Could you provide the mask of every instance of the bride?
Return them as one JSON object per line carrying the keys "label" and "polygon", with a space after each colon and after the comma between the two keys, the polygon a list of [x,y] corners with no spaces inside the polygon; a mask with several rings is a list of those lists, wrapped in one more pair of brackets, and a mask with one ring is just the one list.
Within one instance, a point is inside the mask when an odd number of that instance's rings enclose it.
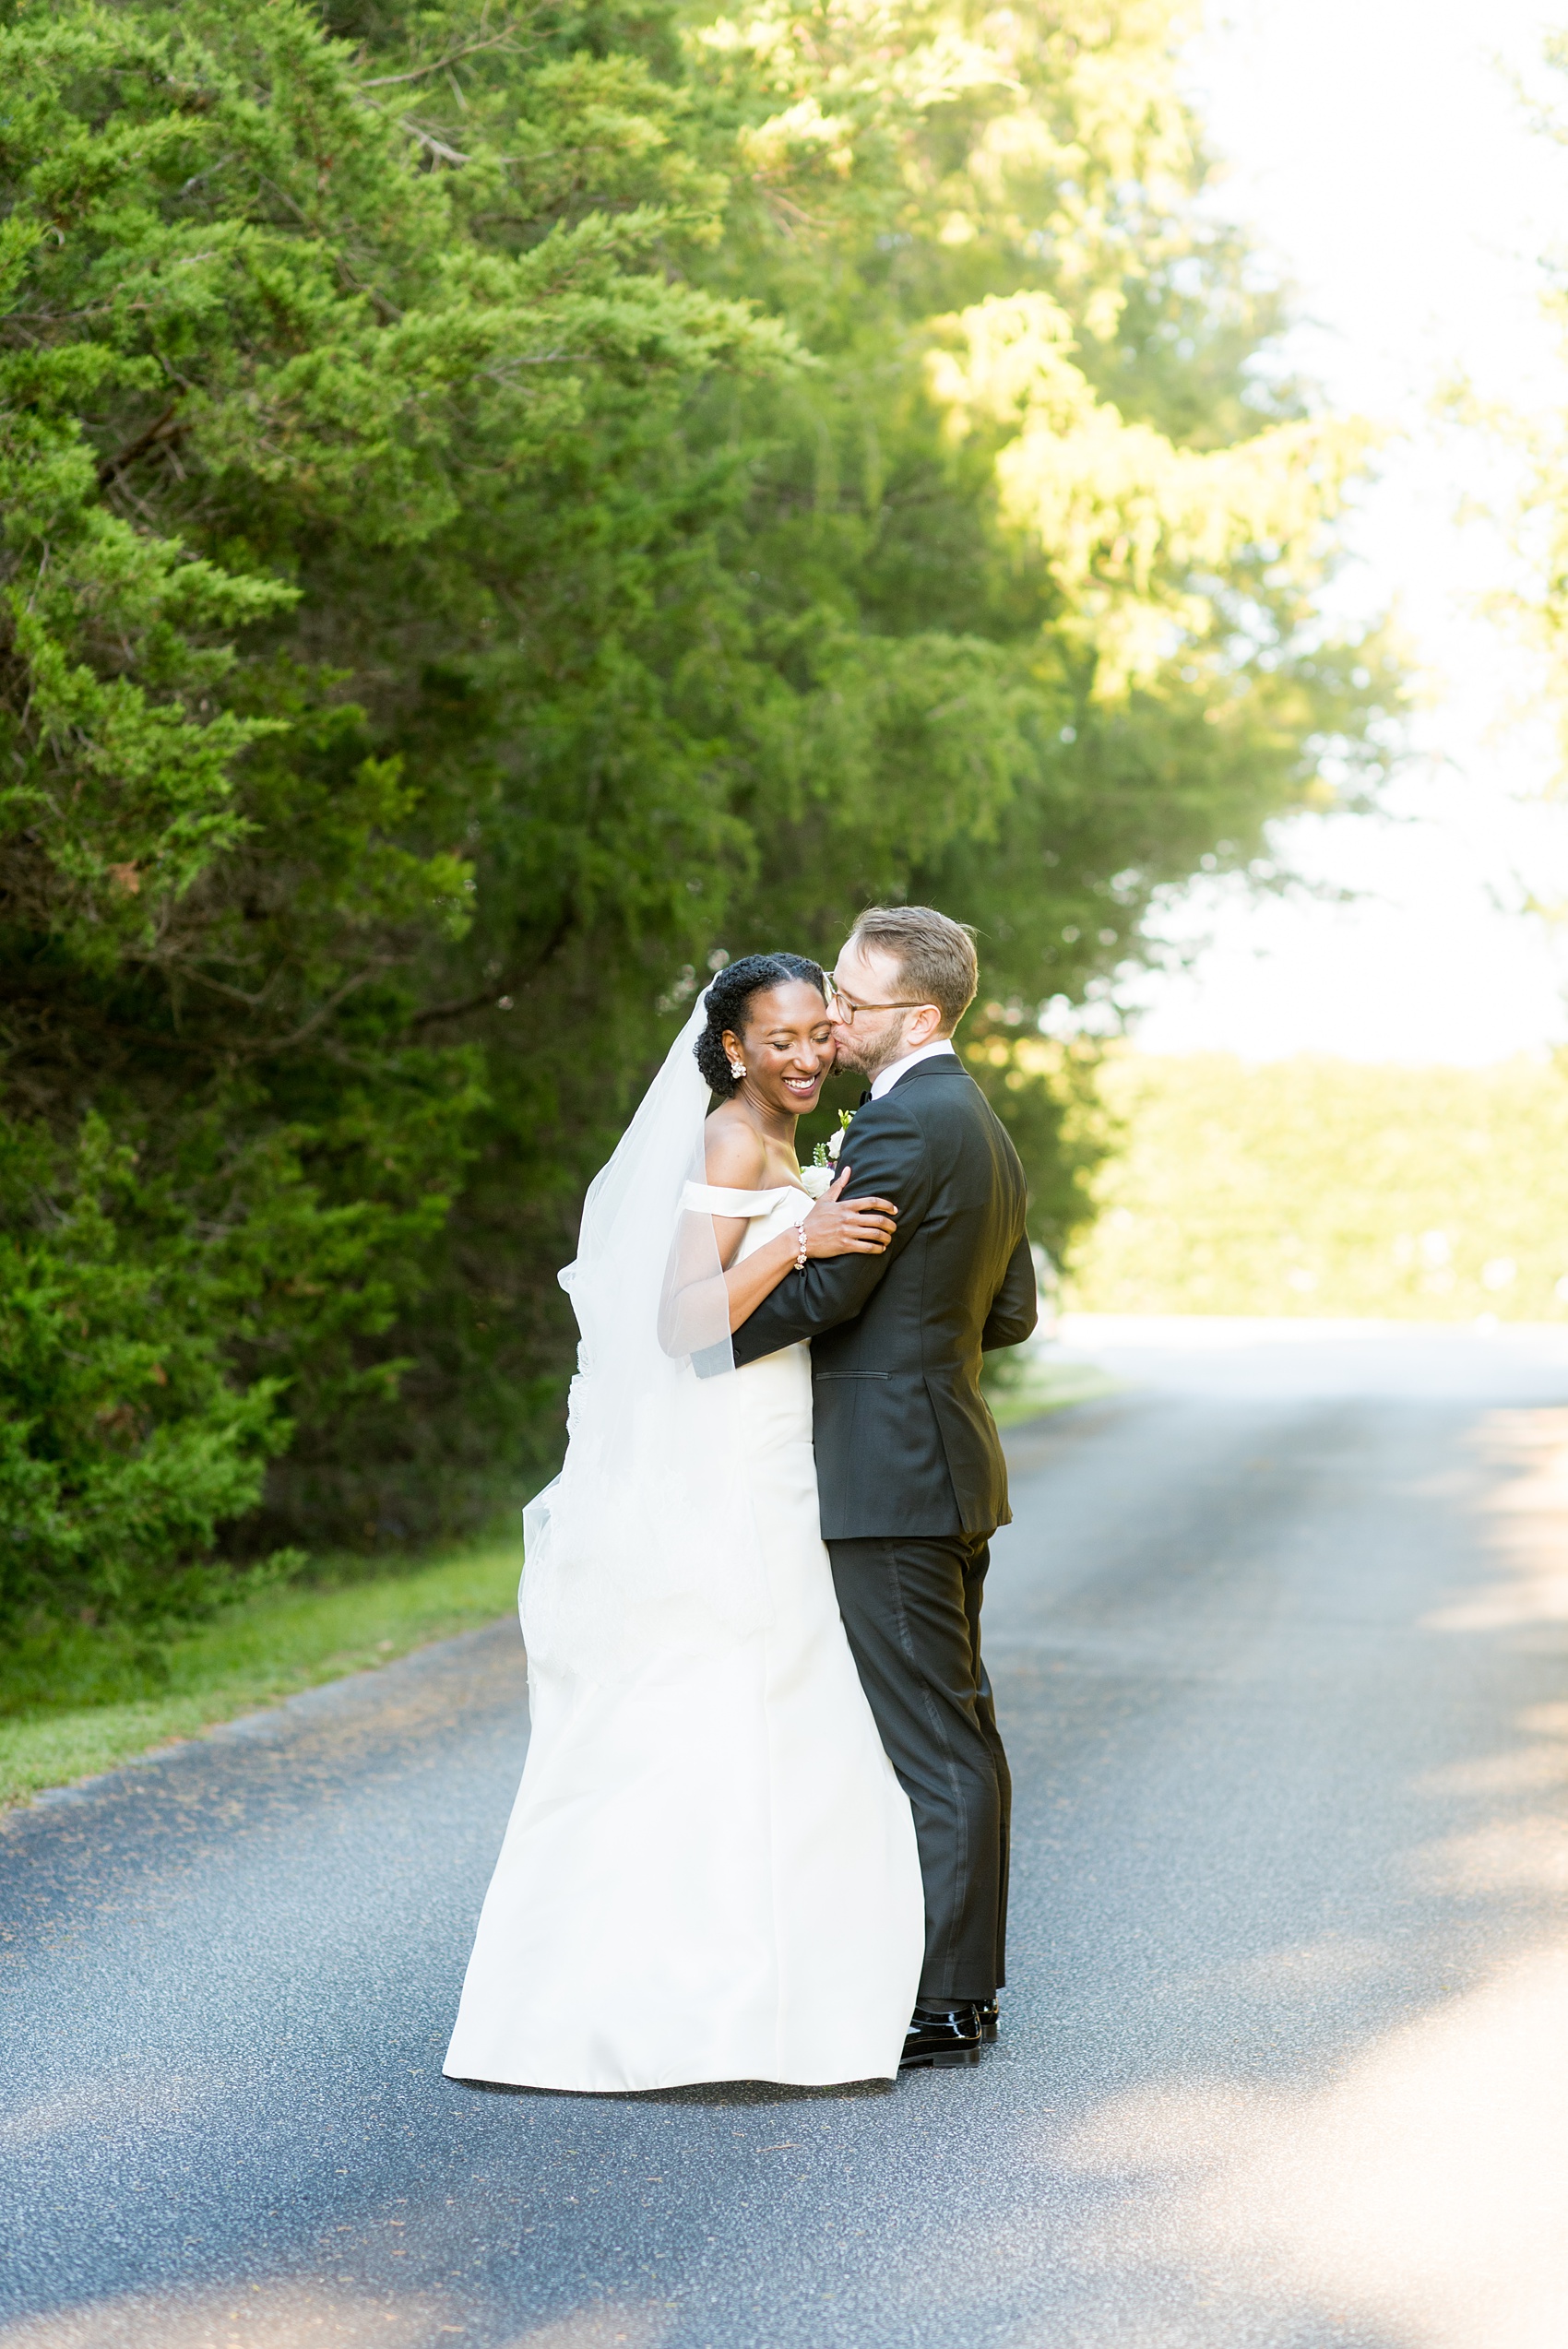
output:
{"label": "bride", "polygon": [[885,1251],[896,1211],[888,1201],[839,1198],[849,1168],[814,1205],[802,1180],[793,1133],[834,1062],[823,971],[802,956],[748,955],[713,980],[585,1204],[577,1260],[562,1274],[582,1332],[563,1474],[528,1510],[522,1602],[532,1728],[524,1775],[480,1923],[445,2071],[460,2079],[602,2093],[747,2078],[804,2085],[896,2076],[918,1987],[924,1933],[921,1874],[909,1803],[882,1749],[845,1637],[818,1524],[809,1348],[796,1344],[736,1371],[730,1334],[808,1258]]}

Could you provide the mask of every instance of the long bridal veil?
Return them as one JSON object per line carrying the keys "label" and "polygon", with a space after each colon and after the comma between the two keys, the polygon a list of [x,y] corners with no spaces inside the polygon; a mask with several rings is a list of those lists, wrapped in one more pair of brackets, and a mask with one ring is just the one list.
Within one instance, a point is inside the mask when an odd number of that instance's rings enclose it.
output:
{"label": "long bridal veil", "polygon": [[567,1453],[560,1475],[525,1511],[525,1566],[519,1607],[529,1653],[552,1669],[600,1679],[630,1671],[653,1642],[700,1649],[765,1626],[770,1611],[747,1487],[727,1299],[710,1211],[686,1200],[686,1185],[706,1182],[704,1128],[710,1097],[693,1054],[707,1012],[701,997],[611,1159],[595,1179],[585,1200],[576,1259],[557,1276],[570,1297],[580,1331],[577,1374],[570,1386]]}

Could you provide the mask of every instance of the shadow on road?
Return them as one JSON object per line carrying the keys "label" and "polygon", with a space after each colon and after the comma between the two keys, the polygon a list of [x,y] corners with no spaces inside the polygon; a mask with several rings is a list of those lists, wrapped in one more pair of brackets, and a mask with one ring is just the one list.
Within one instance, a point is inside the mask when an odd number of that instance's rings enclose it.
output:
{"label": "shadow on road", "polygon": [[516,1634],[484,1634],[30,1815],[0,1838],[15,2025],[1,2138],[15,2182],[0,2349],[1560,2349],[1568,2333],[1568,1370],[1496,1347],[1442,1359],[1295,1341],[1290,1366],[1211,1347],[1190,1375],[1178,1348],[1110,1365],[1130,1390],[1016,1434],[1016,1524],[1000,1541],[987,1628],[1019,1794],[1015,1952],[1004,2040],[980,2071],[798,2093],[754,2083],[618,2099],[473,2090],[438,2070],[473,1918],[512,1795],[522,1741]]}

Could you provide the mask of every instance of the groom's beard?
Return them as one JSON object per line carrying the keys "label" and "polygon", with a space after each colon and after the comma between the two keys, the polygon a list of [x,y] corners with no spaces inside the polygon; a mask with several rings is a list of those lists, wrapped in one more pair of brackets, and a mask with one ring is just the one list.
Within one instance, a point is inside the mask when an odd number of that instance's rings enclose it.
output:
{"label": "groom's beard", "polygon": [[895,1042],[884,1038],[882,1050],[870,1043],[856,1047],[851,1036],[840,1044],[836,1038],[835,1073],[848,1073],[859,1074],[870,1084],[882,1070],[904,1055],[906,1049],[901,1037]]}
{"label": "groom's beard", "polygon": [[844,1073],[860,1075],[869,1082],[883,1063],[879,1059],[874,1067],[868,1067],[862,1048],[859,1050],[849,1038],[842,1042],[836,1040],[835,1074]]}

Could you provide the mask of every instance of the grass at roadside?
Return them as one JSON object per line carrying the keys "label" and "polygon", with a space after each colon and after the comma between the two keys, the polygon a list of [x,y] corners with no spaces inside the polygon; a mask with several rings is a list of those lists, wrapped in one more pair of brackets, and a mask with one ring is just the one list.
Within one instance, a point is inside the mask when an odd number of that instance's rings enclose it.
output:
{"label": "grass at roadside", "polygon": [[987,1399],[998,1428],[1004,1430],[1048,1413],[1116,1391],[1119,1382],[1092,1364],[1054,1358],[1041,1352],[1030,1352],[1007,1366],[1006,1371],[987,1391]]}
{"label": "grass at roadside", "polygon": [[327,1681],[374,1667],[431,1642],[481,1625],[514,1608],[521,1566],[519,1541],[477,1546],[414,1569],[321,1586],[288,1587],[267,1592],[171,1643],[157,1673],[113,1702],[72,1703],[68,1689],[53,1703],[24,1702],[0,1715],[0,1806],[113,1767],[155,1748]]}
{"label": "grass at roadside", "polygon": [[1386,1066],[1307,1055],[1252,1064],[1220,1053],[1146,1054],[1115,1045],[1099,1066],[1095,1092],[1122,1138],[1094,1180],[1100,1213],[1075,1252],[1070,1291],[1079,1309],[1098,1313],[1343,1316],[1469,1321],[1480,1314],[1562,1324],[1568,1314],[1568,1244],[1563,1171],[1568,1154],[1568,1058],[1519,1056],[1484,1067]]}

